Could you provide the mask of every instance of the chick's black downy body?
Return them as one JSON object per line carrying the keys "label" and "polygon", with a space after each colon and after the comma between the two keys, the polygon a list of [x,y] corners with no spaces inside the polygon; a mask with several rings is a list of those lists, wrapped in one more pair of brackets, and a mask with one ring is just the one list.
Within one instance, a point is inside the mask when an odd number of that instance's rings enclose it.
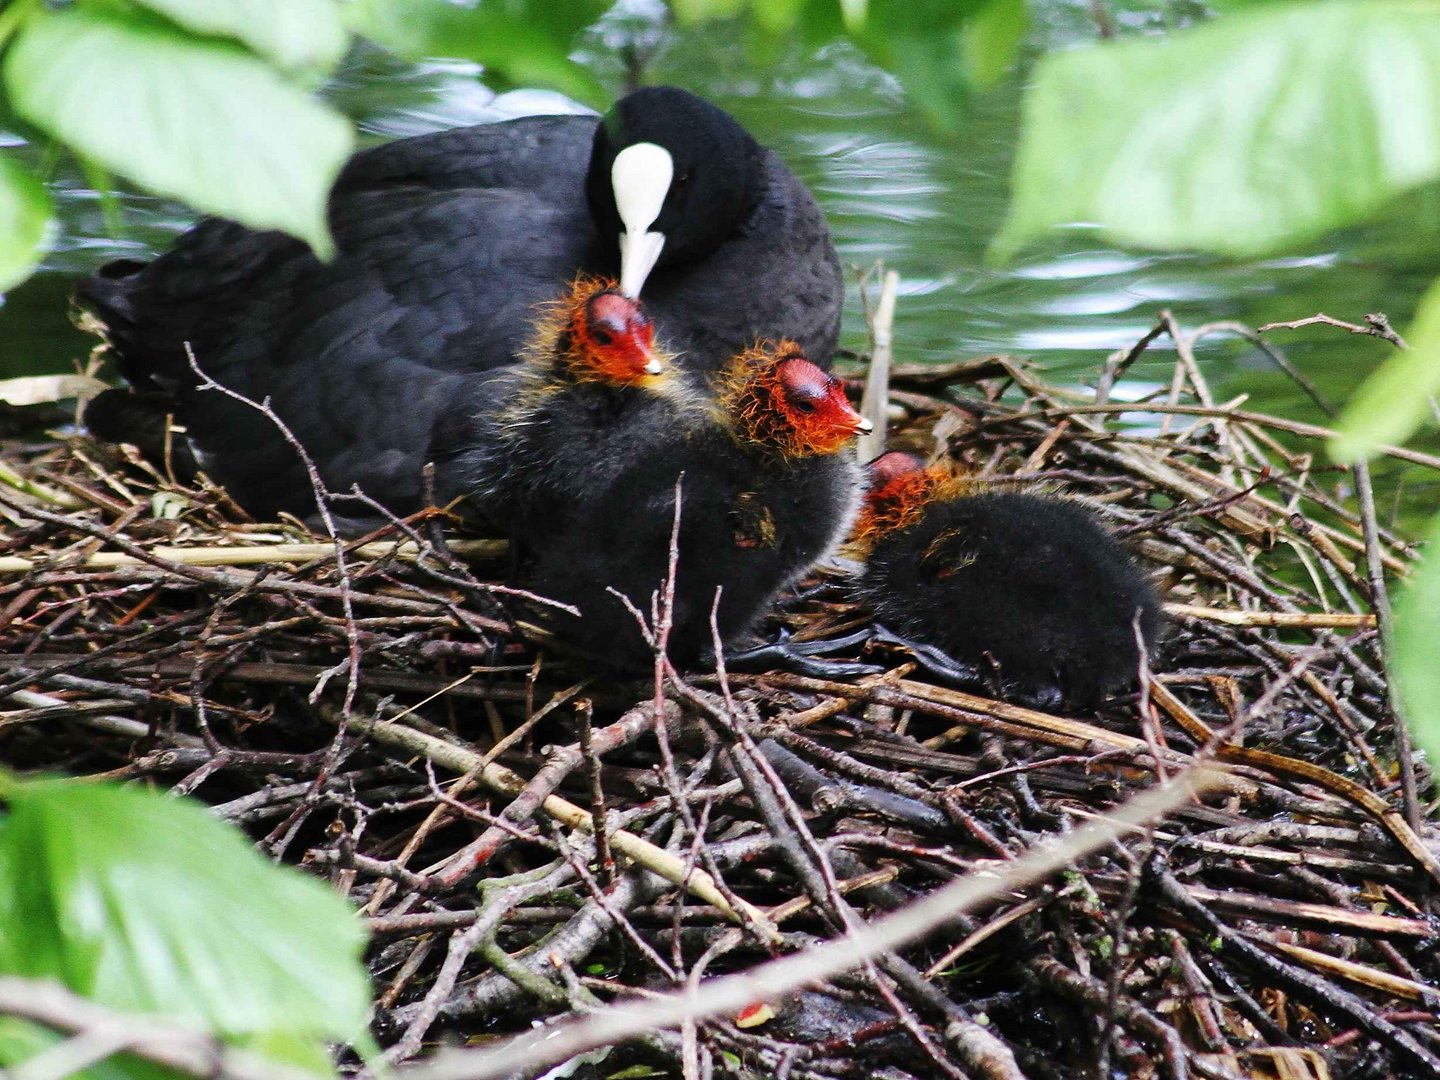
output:
{"label": "chick's black downy body", "polygon": [[[773,153],[760,147],[725,112],[675,88],[648,88],[623,98],[603,122],[590,115],[532,117],[408,138],[359,153],[345,167],[330,197],[329,218],[338,254],[326,264],[295,239],[217,219],[203,220],[152,263],[111,263],[80,285],[77,299],[104,323],[122,372],[136,390],[166,394],[202,465],[254,514],[313,512],[312,488],[295,454],[266,416],[218,393],[199,391],[185,344],[206,376],[256,401],[264,398],[303,443],[331,491],[357,485],[395,512],[408,513],[421,505],[421,468],[441,416],[476,374],[512,363],[528,338],[537,304],[554,299],[578,271],[613,276],[619,271],[619,218],[609,176],[617,155],[640,142],[664,146],[674,161],[674,178],[652,227],[666,239],[642,292],[647,306],[687,365],[706,372],[763,335],[788,334],[826,362],[835,347],[843,285],[824,219],[808,190]],[[92,429],[105,438],[123,439],[134,424],[133,410],[107,409],[104,395],[91,414]]]}
{"label": "chick's black downy body", "polygon": [[634,484],[655,452],[654,433],[686,424],[690,386],[679,374],[664,391],[591,382],[536,392],[534,377],[510,367],[475,379],[446,411],[429,454],[435,463],[437,502],[444,506],[458,499],[460,512],[499,529],[517,545],[517,561],[534,548],[547,546],[591,516],[591,505],[607,502],[616,483]]}
{"label": "chick's black downy body", "polygon": [[927,505],[916,524],[887,533],[875,542],[857,591],[874,611],[876,622],[903,637],[939,647],[956,660],[985,672],[997,672],[1002,688],[1032,701],[1054,703],[1057,693],[1074,706],[1093,706],[1108,694],[1135,681],[1140,657],[1135,636],[1135,622],[1148,647],[1156,643],[1164,623],[1154,591],[1127,554],[1086,508],[1065,499],[1001,491],[942,500]]}
{"label": "chick's black downy body", "polygon": [[582,514],[571,518],[562,537],[541,551],[523,578],[527,589],[576,606],[582,615],[555,614],[548,619],[553,630],[573,645],[615,669],[640,671],[652,664],[653,653],[621,595],[650,619],[652,596],[663,593],[675,516],[676,481],[680,481],[680,513],[674,599],[667,653],[678,666],[692,665],[713,652],[711,613],[720,592],[716,620],[721,643],[732,644],[752,629],[776,595],[834,549],[852,518],[860,487],[860,471],[846,455],[784,460],[762,448],[743,448],[714,426],[686,431],[653,449],[653,466],[631,471],[603,497],[588,501]]}
{"label": "chick's black downy body", "polygon": [[866,423],[845,399],[842,384],[809,362],[793,342],[757,346],[734,357],[717,383],[715,400],[704,409],[676,409],[665,423],[656,423],[641,455],[604,493],[575,504],[572,518],[551,537],[540,539],[524,581],[533,591],[577,607],[580,615],[555,614],[549,619],[552,630],[595,658],[618,669],[642,669],[653,660],[653,651],[625,599],[654,624],[652,597],[664,592],[676,515],[676,484],[680,481],[676,568],[667,652],[674,663],[688,666],[713,651],[712,608],[720,641],[729,645],[752,628],[776,594],[830,552],[846,534],[858,505],[862,477],[847,443]]}

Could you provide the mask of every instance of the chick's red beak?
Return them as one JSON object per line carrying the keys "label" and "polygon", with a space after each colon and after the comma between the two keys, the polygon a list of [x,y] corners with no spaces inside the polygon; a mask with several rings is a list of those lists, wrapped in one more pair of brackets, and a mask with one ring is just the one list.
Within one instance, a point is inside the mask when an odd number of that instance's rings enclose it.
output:
{"label": "chick's red beak", "polygon": [[631,327],[631,347],[638,356],[644,358],[643,369],[644,373],[652,376],[661,374],[663,366],[654,348],[653,337],[653,325],[642,315],[643,326]]}
{"label": "chick's red beak", "polygon": [[850,403],[844,392],[842,384],[837,380],[833,384],[831,394],[835,426],[853,434],[869,434],[873,429],[873,424],[859,413]]}
{"label": "chick's red beak", "polygon": [[654,347],[654,326],[636,301],[617,293],[607,291],[592,298],[587,311],[587,333],[591,342],[620,360],[638,375],[655,376],[662,372],[663,366]]}

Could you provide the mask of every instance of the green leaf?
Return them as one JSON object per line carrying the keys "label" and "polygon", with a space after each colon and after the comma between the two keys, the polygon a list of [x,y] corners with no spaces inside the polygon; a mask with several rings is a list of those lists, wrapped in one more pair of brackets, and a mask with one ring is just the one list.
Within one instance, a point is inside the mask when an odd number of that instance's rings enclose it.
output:
{"label": "green leaf", "polygon": [[992,86],[1011,70],[1016,60],[1028,21],[1027,10],[1024,0],[992,0],[976,12],[966,24],[962,49],[963,60],[970,82],[981,88]]}
{"label": "green leaf", "polygon": [[568,0],[560,4],[552,0],[500,0],[512,17],[527,21],[541,28],[556,41],[566,45],[580,32],[598,21],[614,5],[614,0]]}
{"label": "green leaf", "polygon": [[363,1034],[369,1001],[368,984],[360,959],[364,933],[348,906],[320,881],[262,859],[239,833],[211,817],[196,803],[110,785],[42,781],[17,784],[8,795],[10,813],[0,824],[0,973],[58,980],[72,990],[115,1009],[156,1014],[258,1046],[290,1046],[287,1057],[295,1059],[294,1039],[351,1040]]}
{"label": "green leaf", "polygon": [[683,25],[691,25],[713,19],[730,17],[749,7],[748,0],[670,0],[670,5],[677,20]]}
{"label": "green leaf", "polygon": [[545,18],[530,14],[528,5],[487,2],[474,9],[457,7],[446,0],[356,0],[345,9],[352,30],[409,59],[448,57],[470,60],[485,67],[487,82],[549,87],[596,108],[607,105],[609,95],[589,71],[569,59],[575,19]]}
{"label": "green leaf", "polygon": [[909,100],[933,126],[942,131],[956,131],[965,119],[969,97],[976,86],[1000,77],[1013,61],[1025,20],[1023,0],[888,0],[867,5],[862,20],[839,23],[874,63],[898,77]]}
{"label": "green leaf", "polygon": [[140,4],[199,34],[233,38],[287,70],[331,71],[343,56],[348,45],[348,36],[334,0],[135,0]]}
{"label": "green leaf", "polygon": [[753,18],[763,32],[773,35],[789,35],[794,28],[804,6],[804,0],[765,0],[754,5],[752,9]]}
{"label": "green leaf", "polygon": [[1297,2],[1234,13],[1202,27],[1045,57],[1026,98],[1010,216],[991,253],[1002,259],[1054,225],[1093,221],[1119,242],[1158,248],[1194,248],[1241,256],[1264,253],[1360,219],[1395,194],[1440,176],[1440,5],[1423,0],[1367,0],[1363,3]]}
{"label": "green leaf", "polygon": [[1416,740],[1426,751],[1432,765],[1440,759],[1440,666],[1435,663],[1436,642],[1440,640],[1440,516],[1432,522],[1424,559],[1407,584],[1396,605],[1392,676]]}
{"label": "green leaf", "polygon": [[1415,320],[1407,337],[1410,349],[1395,353],[1367,378],[1347,405],[1337,426],[1337,434],[1328,447],[1331,457],[1338,462],[1349,463],[1372,456],[1381,445],[1404,443],[1430,414],[1430,397],[1440,392],[1440,280],[1436,280],[1420,300]]}
{"label": "green leaf", "polygon": [[270,67],[238,47],[221,42],[200,42],[167,25],[112,20],[70,9],[30,21],[5,58],[3,77],[15,111],[83,156],[158,193],[179,197],[199,210],[232,218],[252,227],[282,229],[308,241],[324,257],[333,249],[324,215],[329,187],[353,146],[353,131],[340,114],[287,84]]}
{"label": "green leaf", "polygon": [[0,293],[25,280],[46,249],[45,238],[52,211],[50,198],[43,184],[5,156],[0,158]]}

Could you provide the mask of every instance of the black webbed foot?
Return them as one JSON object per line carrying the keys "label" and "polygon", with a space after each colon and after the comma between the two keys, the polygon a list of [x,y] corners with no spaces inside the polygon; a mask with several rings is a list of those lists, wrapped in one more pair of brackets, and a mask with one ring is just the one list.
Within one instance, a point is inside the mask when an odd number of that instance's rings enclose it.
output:
{"label": "black webbed foot", "polygon": [[1058,711],[1064,703],[1064,694],[1058,683],[1019,685],[998,680],[996,672],[988,668],[959,661],[938,647],[907,639],[876,623],[872,641],[904,649],[910,653],[923,670],[947,682],[963,688],[1000,696],[1022,706],[1042,711]]}
{"label": "black webbed foot", "polygon": [[749,649],[726,653],[725,662],[728,670],[752,673],[780,669],[815,678],[844,678],[881,673],[884,667],[855,661],[819,659],[825,655],[835,653],[866,641],[870,636],[869,628],[838,638],[794,643],[789,631],[782,628],[775,641]]}
{"label": "black webbed foot", "polygon": [[873,629],[872,640],[881,644],[893,646],[908,651],[925,671],[949,682],[970,688],[985,688],[987,684],[987,673],[979,666],[958,661],[938,647],[908,639],[876,623]]}

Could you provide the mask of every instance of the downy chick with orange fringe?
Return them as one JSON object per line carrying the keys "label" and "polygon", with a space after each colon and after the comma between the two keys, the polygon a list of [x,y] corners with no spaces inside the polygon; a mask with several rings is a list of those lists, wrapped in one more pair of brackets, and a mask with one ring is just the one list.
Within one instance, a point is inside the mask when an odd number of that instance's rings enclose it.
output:
{"label": "downy chick with orange fringe", "polygon": [[621,595],[649,618],[668,566],[677,479],[681,493],[677,572],[668,653],[676,665],[690,665],[712,652],[711,611],[720,592],[715,618],[721,640],[731,644],[749,632],[777,593],[831,553],[846,535],[859,504],[864,475],[854,461],[852,438],[869,427],[846,399],[841,383],[811,363],[795,343],[761,344],[733,358],[717,377],[710,409],[701,418],[688,411],[652,434],[647,453],[604,498],[587,502],[584,515],[571,522],[566,536],[540,554],[525,584],[535,592],[577,606],[581,616],[554,615],[550,626],[574,645],[614,668],[643,669],[654,655]]}
{"label": "downy chick with orange fringe", "polygon": [[869,464],[870,486],[849,547],[866,565],[854,592],[873,609],[876,623],[905,639],[937,648],[999,690],[1035,705],[1092,707],[1109,694],[1135,684],[1140,660],[1136,626],[1148,649],[1163,632],[1163,616],[1155,591],[1128,554],[1088,509],[1070,499],[1008,491],[979,491],[947,461],[926,468],[911,455],[891,451]]}
{"label": "downy chick with orange fringe", "polygon": [[567,296],[542,310],[532,338],[517,364],[475,377],[445,412],[430,450],[436,469],[436,498],[443,505],[459,500],[462,510],[505,530],[514,542],[527,549],[566,529],[586,502],[605,496],[611,485],[641,465],[652,452],[652,431],[673,428],[688,412],[704,413],[704,395],[699,380],[674,368],[654,340],[654,327],[638,301],[624,295],[612,281],[583,277],[574,281]]}

